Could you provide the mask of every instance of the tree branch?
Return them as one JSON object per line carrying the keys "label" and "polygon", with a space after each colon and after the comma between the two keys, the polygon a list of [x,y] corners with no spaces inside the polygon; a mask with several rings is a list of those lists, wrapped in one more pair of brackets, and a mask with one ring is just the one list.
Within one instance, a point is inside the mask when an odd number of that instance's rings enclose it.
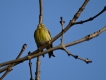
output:
{"label": "tree branch", "polygon": [[40,80],[40,57],[41,56],[37,57],[36,66],[35,79],[36,80]]}
{"label": "tree branch", "polygon": [[[62,49],[62,46],[60,45],[55,47],[54,47],[44,51],[45,52],[38,52],[40,53],[37,52],[38,50],[35,51],[31,53],[31,54],[19,59],[15,60],[8,61],[0,64],[0,67],[11,64],[16,63],[18,64],[24,62],[22,61],[26,61],[26,60],[34,58],[42,55],[54,50]],[[96,37],[104,31],[106,30],[106,26],[100,30],[98,30],[98,31],[86,36],[86,37],[80,39],[73,42],[67,43],[69,44],[64,44],[65,47],[67,47],[75,45],[85,41],[87,41],[94,38],[95,37]]]}
{"label": "tree branch", "polygon": [[87,41],[96,37],[100,34],[106,30],[106,26],[100,30],[97,31],[93,33],[88,35],[83,38],[70,43],[64,45],[67,47],[78,44],[82,42]]}
{"label": "tree branch", "polygon": [[64,22],[62,17],[60,17],[60,22],[62,29],[62,35],[61,40],[61,44],[63,44],[63,38],[64,30],[63,32],[64,28],[64,26],[65,20]]}
{"label": "tree branch", "polygon": [[[16,64],[14,63],[12,64],[11,64],[8,66],[6,66],[7,70],[2,76],[0,79],[1,80],[11,71],[13,66]],[[28,45],[24,44],[19,54],[15,60],[19,59],[19,58],[22,54],[26,48],[26,46]]]}
{"label": "tree branch", "polygon": [[[30,76],[31,76],[30,80],[34,80],[32,74],[32,63],[30,58],[29,60],[29,64],[30,72]],[[30,53],[29,51],[28,56]]]}
{"label": "tree branch", "polygon": [[[70,20],[69,24],[65,27],[67,28],[64,28],[63,32],[64,30],[64,34],[68,29],[72,27],[72,26],[78,18],[83,10],[84,10],[85,7],[89,1],[90,0],[85,0],[85,1],[81,7],[79,9],[74,16],[72,20]],[[62,34],[62,32],[61,32],[55,36],[51,41],[51,43],[58,39]]]}
{"label": "tree branch", "polygon": [[93,20],[104,12],[106,11],[106,5],[103,9],[103,11],[102,9],[99,13],[92,17],[88,19],[82,21],[82,20],[78,22],[73,23],[76,24],[82,24],[86,22],[91,21]]}
{"label": "tree branch", "polygon": [[39,4],[40,12],[39,19],[39,23],[42,23],[43,21],[43,9],[42,4],[42,0],[39,0]]}

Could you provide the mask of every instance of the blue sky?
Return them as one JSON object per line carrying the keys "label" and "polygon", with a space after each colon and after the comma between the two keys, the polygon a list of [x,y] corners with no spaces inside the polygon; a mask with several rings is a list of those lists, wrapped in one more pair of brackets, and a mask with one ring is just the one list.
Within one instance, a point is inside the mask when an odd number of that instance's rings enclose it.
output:
{"label": "blue sky", "polygon": [[[106,31],[105,31],[97,37],[89,41],[84,42],[77,45],[73,46],[67,48],[70,52],[84,58],[88,58],[93,61],[92,63],[88,64],[84,63],[83,61],[77,60],[72,57],[68,57],[66,53],[62,50],[58,50],[54,51],[54,53],[56,57],[54,58],[49,59],[47,54],[46,56],[45,54],[45,58],[41,57],[41,65],[40,69],[41,73],[40,76],[41,80],[92,80],[105,80],[106,78],[106,64],[105,60],[106,52]],[[22,55],[21,57],[26,56],[29,51],[33,51],[37,49],[34,39],[33,35],[39,21],[39,5],[38,0],[0,0],[0,57],[0,63],[10,60],[14,60],[20,51],[23,44],[26,43],[27,47],[25,51]],[[65,27],[68,23],[70,19],[71,20],[81,5],[83,4],[84,0],[55,0],[43,0],[43,22],[48,29],[50,30],[52,37],[56,36],[61,30],[61,27],[59,23],[60,19],[61,15],[65,21]],[[77,40],[106,26],[106,12],[104,12],[104,13],[95,19],[93,21],[78,25],[76,25],[69,29],[64,35],[64,43],[68,43]],[[13,72],[12,70],[3,80],[28,80],[30,79],[30,75],[29,70],[28,61],[25,61],[25,62],[18,65],[13,68]],[[106,4],[106,0],[90,0],[89,2],[82,13],[77,21],[88,19],[88,18],[93,16],[103,9]],[[32,60],[33,74],[33,78],[34,76],[36,66],[36,58]],[[60,38],[54,42],[53,45],[55,46],[60,44]],[[2,75],[1,73],[0,76]]]}

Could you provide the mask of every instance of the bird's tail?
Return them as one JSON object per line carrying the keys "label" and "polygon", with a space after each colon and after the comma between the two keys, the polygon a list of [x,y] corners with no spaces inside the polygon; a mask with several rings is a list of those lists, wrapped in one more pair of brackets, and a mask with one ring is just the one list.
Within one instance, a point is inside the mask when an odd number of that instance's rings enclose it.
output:
{"label": "bird's tail", "polygon": [[[54,56],[53,51],[52,51],[48,53],[49,57],[50,59],[52,55],[54,58],[55,56],[55,54]],[[45,49],[49,49],[53,47],[52,44],[50,46]]]}
{"label": "bird's tail", "polygon": [[54,56],[53,51],[52,51],[48,53],[49,57],[50,59],[52,55],[54,58],[55,56],[55,54]]}
{"label": "bird's tail", "polygon": [[[55,54],[54,56],[53,51],[52,51],[48,53],[49,57],[50,59],[52,55],[54,58],[55,56]],[[44,57],[44,53],[42,56]],[[43,53],[43,50],[42,51]]]}

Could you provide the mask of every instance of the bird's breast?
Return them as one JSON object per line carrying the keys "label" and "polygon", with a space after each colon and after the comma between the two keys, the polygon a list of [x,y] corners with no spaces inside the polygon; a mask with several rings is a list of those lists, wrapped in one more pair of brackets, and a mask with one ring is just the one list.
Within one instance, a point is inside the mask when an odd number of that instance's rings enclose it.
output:
{"label": "bird's breast", "polygon": [[50,33],[49,35],[48,31],[44,30],[40,28],[37,30],[35,37],[36,36],[37,37],[36,40],[38,44],[38,45],[42,45],[46,43],[46,42],[51,40]]}

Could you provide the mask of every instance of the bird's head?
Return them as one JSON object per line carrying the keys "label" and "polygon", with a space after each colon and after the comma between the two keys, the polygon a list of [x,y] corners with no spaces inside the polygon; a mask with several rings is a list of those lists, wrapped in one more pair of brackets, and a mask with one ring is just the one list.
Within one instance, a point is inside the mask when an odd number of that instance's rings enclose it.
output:
{"label": "bird's head", "polygon": [[38,28],[40,28],[44,27],[44,24],[40,23],[39,25],[38,23]]}

